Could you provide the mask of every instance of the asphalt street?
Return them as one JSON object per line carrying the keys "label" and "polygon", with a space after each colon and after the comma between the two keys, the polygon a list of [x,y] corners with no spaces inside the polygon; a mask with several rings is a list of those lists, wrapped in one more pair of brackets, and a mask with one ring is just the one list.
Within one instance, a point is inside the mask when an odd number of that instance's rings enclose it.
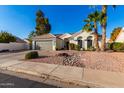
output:
{"label": "asphalt street", "polygon": [[49,85],[39,82],[34,81],[32,80],[21,78],[14,76],[6,74],[0,73],[0,88],[56,88],[56,86]]}

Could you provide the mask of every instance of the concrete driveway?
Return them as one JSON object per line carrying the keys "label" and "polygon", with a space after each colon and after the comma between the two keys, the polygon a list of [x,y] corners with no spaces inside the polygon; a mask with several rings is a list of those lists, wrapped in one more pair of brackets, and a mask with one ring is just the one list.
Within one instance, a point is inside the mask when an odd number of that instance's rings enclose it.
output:
{"label": "concrete driveway", "polygon": [[11,53],[3,54],[5,55],[0,55],[0,67],[4,67],[13,65],[23,63],[17,60],[19,60],[24,59],[25,53],[29,52],[28,51],[24,51],[24,52]]}
{"label": "concrete driveway", "polygon": [[30,51],[24,51],[22,52],[15,52],[17,53],[8,52],[0,53],[0,88],[50,88],[54,87],[55,88],[56,86],[51,85],[43,83],[41,82],[43,81],[40,77],[40,79],[34,76],[32,76],[28,74],[17,73],[15,72],[6,70],[7,67],[10,67],[16,65],[23,64],[24,62],[25,61],[20,61],[18,60],[24,59],[25,54]]}
{"label": "concrete driveway", "polygon": [[10,59],[8,60],[13,59],[17,59],[15,60],[24,58],[25,53],[30,52],[28,51],[24,51],[22,52],[6,52],[0,53],[0,60]]}

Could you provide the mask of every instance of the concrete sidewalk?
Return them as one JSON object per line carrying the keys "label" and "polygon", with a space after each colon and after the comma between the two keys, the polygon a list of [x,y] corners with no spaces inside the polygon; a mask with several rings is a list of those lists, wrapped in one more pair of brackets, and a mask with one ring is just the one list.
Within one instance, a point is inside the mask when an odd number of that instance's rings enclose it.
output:
{"label": "concrete sidewalk", "polygon": [[71,83],[84,86],[84,85],[88,87],[124,87],[124,73],[114,72],[103,71],[97,70],[87,69],[76,67],[65,66],[59,65],[50,64],[42,63],[29,62],[14,60],[10,60],[6,62],[0,62],[0,68],[3,69],[12,71],[17,72],[29,74],[44,78],[44,82],[48,83],[47,82],[47,79],[55,80],[57,81]]}

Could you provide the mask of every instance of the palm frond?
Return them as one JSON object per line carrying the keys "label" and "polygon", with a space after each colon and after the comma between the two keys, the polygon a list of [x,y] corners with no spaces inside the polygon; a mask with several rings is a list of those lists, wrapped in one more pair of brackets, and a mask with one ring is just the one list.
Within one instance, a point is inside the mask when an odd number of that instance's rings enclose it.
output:
{"label": "palm frond", "polygon": [[91,21],[88,19],[86,19],[83,21],[89,23]]}

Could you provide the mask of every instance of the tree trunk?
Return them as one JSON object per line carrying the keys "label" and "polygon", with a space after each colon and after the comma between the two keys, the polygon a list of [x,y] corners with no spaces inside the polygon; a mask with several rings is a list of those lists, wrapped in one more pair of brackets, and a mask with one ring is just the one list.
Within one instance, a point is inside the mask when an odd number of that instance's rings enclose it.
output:
{"label": "tree trunk", "polygon": [[99,52],[99,47],[98,38],[97,25],[96,21],[95,23],[94,21],[94,31],[95,29],[94,36],[94,44],[97,52],[98,50]]}
{"label": "tree trunk", "polygon": [[106,31],[107,19],[107,7],[108,6],[104,5],[102,7],[102,13],[104,16],[105,17],[101,20],[105,20],[104,21],[102,24],[102,38],[101,51],[105,51],[106,47]]}

